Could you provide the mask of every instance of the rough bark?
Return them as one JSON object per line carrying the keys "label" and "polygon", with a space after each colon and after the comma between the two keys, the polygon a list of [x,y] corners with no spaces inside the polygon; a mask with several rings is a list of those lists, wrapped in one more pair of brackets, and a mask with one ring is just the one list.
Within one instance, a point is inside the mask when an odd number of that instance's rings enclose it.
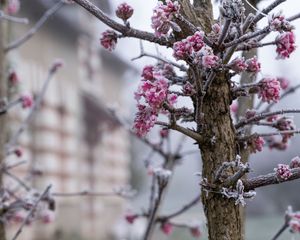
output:
{"label": "rough bark", "polygon": [[[7,93],[7,82],[5,76],[5,57],[3,53],[3,48],[5,40],[5,30],[4,21],[0,21],[0,101],[4,102],[3,101],[3,99],[6,99]],[[4,160],[5,156],[5,145],[7,138],[6,113],[0,117],[0,166]],[[6,239],[5,232],[5,228],[4,224],[0,221],[0,240],[4,240]],[[1,171],[0,174],[0,189],[3,189],[3,176]],[[1,6],[0,4],[0,8],[1,10]]]}
{"label": "rough bark", "polygon": [[[199,144],[203,163],[203,178],[207,179],[208,183],[213,183],[217,169],[221,166],[223,162],[235,159],[236,153],[236,147],[235,132],[230,113],[230,88],[224,72],[218,74],[216,78],[215,78],[204,99],[202,110],[204,114],[203,123],[203,128],[202,132],[205,140]],[[228,199],[219,194],[211,192],[207,193],[203,190],[202,199],[207,220],[208,231],[210,240],[239,240],[243,239],[242,228],[241,210],[232,199]]]}

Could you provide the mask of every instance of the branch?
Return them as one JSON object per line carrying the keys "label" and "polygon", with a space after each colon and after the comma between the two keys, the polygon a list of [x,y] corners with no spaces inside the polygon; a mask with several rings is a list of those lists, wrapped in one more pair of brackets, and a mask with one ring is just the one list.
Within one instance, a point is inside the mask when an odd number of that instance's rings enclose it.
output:
{"label": "branch", "polygon": [[74,192],[65,193],[55,192],[51,194],[51,195],[55,197],[108,197],[115,196],[123,198],[130,198],[134,196],[135,195],[135,191],[131,190],[123,190],[117,191],[119,190],[108,192],[95,192],[87,190],[82,190],[84,191]]}
{"label": "branch", "polygon": [[252,190],[257,188],[275,184],[277,184],[290,181],[295,180],[300,178],[300,168],[295,168],[290,170],[292,175],[287,179],[286,180],[282,179],[278,179],[277,174],[275,173],[270,173],[268,174],[255,177],[252,178],[247,180],[242,180],[246,191]]}
{"label": "branch", "polygon": [[235,125],[236,130],[237,129],[251,123],[256,122],[271,116],[278,115],[282,115],[288,113],[300,113],[300,109],[288,109],[284,110],[280,110],[272,112],[265,113],[261,113],[253,117],[248,119],[244,119],[239,122]]}
{"label": "branch", "polygon": [[176,124],[177,123],[169,124],[164,122],[158,121],[154,124],[166,127],[170,129],[172,129],[182,133],[183,134],[197,141],[198,142],[202,140],[201,136],[197,133],[189,129]]}
{"label": "branch", "polygon": [[6,14],[2,11],[0,11],[0,20],[4,19],[5,20],[16,23],[26,24],[30,23],[29,22],[27,18],[20,18],[12,16]]}
{"label": "branch", "polygon": [[143,57],[150,57],[162,62],[169,64],[170,64],[176,67],[180,70],[186,72],[188,69],[183,65],[178,64],[175,62],[173,62],[160,56],[145,52],[144,49],[143,44],[142,46],[142,41],[140,41],[140,52],[139,56],[135,57],[131,59],[133,61]]}
{"label": "branch", "polygon": [[50,17],[58,11],[64,4],[64,2],[62,1],[60,1],[54,5],[44,13],[44,14],[36,23],[24,36],[19,39],[16,40],[4,48],[4,52],[6,53],[11,50],[16,48],[28,41],[43,25],[49,18]]}
{"label": "branch", "polygon": [[94,16],[107,25],[113,29],[123,34],[123,36],[128,37],[132,37],[144,40],[162,45],[171,47],[172,43],[167,40],[166,38],[162,37],[157,37],[153,34],[148,32],[139,30],[120,24],[117,22],[113,20],[106,15],[96,6],[89,1],[87,0],[74,0],[74,3],[75,2],[84,8]]}
{"label": "branch", "polygon": [[169,215],[159,217],[158,219],[157,217],[157,221],[159,221],[163,222],[167,220],[175,217],[183,213],[195,205],[200,201],[201,193],[199,193],[192,201],[182,207],[182,208],[175,212]]}
{"label": "branch", "polygon": [[27,216],[23,221],[21,225],[16,233],[12,239],[12,240],[16,240],[21,233],[24,227],[30,218],[33,214],[35,210],[40,202],[48,193],[51,187],[51,185],[49,185],[45,190],[39,197],[35,203],[30,210]]}
{"label": "branch", "polygon": [[19,137],[28,126],[34,115],[38,110],[44,97],[50,81],[58,69],[62,64],[58,62],[54,62],[49,71],[46,79],[39,94],[36,99],[34,104],[30,112],[27,117],[21,124],[21,125],[17,131],[12,137],[6,147],[7,148],[7,152],[9,152],[9,149],[16,145],[17,141]]}

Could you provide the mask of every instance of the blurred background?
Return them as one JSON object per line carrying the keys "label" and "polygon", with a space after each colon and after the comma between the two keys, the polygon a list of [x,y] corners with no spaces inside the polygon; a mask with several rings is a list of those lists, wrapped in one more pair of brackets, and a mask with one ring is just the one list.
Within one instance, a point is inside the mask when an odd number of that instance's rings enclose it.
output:
{"label": "blurred background", "polygon": [[[141,238],[146,223],[141,219],[129,226],[124,217],[127,211],[138,212],[148,207],[150,184],[144,162],[151,151],[148,147],[130,135],[111,115],[107,108],[112,108],[131,124],[135,113],[135,105],[133,93],[137,87],[143,65],[155,63],[152,59],[144,58],[130,61],[140,54],[139,41],[134,39],[123,39],[118,42],[116,50],[112,53],[102,50],[99,43],[100,33],[108,28],[75,4],[61,8],[32,39],[8,55],[11,68],[16,70],[22,82],[17,89],[12,89],[12,95],[16,92],[38,92],[54,58],[64,59],[65,65],[52,82],[44,100],[42,108],[36,116],[29,129],[21,138],[20,143],[25,150],[24,158],[30,162],[27,166],[18,168],[18,173],[39,189],[45,187],[49,182],[53,183],[53,192],[73,192],[82,190],[109,191],[119,186],[132,185],[138,192],[135,198],[131,201],[115,197],[96,198],[86,197],[63,198],[57,199],[56,221],[49,225],[34,224],[26,229],[20,239],[61,239],[118,240],[123,239],[136,240]],[[262,239],[270,239],[284,222],[284,212],[289,204],[296,210],[300,209],[299,180],[294,182],[258,189],[256,198],[247,204],[247,213],[246,228],[247,240]],[[199,178],[194,174],[201,171],[201,159],[197,153],[197,147],[190,141],[186,141],[183,150],[192,153],[183,158],[181,163],[174,171],[171,185],[163,205],[162,213],[170,213],[184,205],[199,193]],[[259,49],[258,58],[262,65],[262,71],[257,78],[269,75],[288,78],[293,86],[300,84],[299,69],[300,52],[296,50],[287,61],[276,60],[275,46]],[[270,150],[266,148],[261,152],[251,156],[250,162],[254,175],[272,172],[278,163],[288,163],[294,157],[300,154],[299,146],[300,140],[299,136],[294,136],[287,151]],[[27,25],[10,24],[11,40],[23,35],[55,1],[51,0],[27,0],[22,2],[21,10],[18,16],[27,17],[31,22]],[[136,11],[130,21],[135,28],[152,31],[150,26],[152,10],[157,1],[127,0]],[[200,222],[205,233],[205,221],[200,204],[175,220]],[[93,2],[113,18],[116,7],[124,1],[114,0],[94,0]],[[299,93],[295,93],[285,99],[273,109],[300,108]],[[286,17],[300,12],[300,2],[289,0],[274,11],[283,10]],[[179,229],[168,237],[157,231],[156,239],[193,239],[189,232]],[[158,52],[171,58],[171,51],[145,43],[144,46],[147,52]],[[27,114],[23,111],[16,111],[11,115],[12,123],[12,131],[19,123],[21,118]],[[181,140],[180,135],[172,133],[171,148],[175,148]],[[300,21],[294,21],[297,45],[300,45],[297,36],[300,36]],[[152,131],[150,138],[159,141],[158,128]],[[265,0],[258,6],[261,8],[273,1]],[[300,117],[295,115],[294,120],[296,125],[300,126]],[[151,154],[151,161],[159,162],[158,156]],[[292,235],[287,233],[279,239],[291,239]],[[42,174],[25,174],[39,170]],[[14,231],[16,227],[10,226],[10,232]]]}

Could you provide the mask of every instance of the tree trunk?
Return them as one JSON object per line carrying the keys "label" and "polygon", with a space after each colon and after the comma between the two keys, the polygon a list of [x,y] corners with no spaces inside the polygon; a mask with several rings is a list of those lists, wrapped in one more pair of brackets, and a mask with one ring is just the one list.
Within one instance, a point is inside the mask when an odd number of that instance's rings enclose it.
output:
{"label": "tree trunk", "polygon": [[[3,52],[3,48],[5,40],[5,28],[4,24],[5,24],[3,20],[0,20],[0,102],[4,103],[3,102],[3,100],[6,99],[7,95],[7,80],[5,76],[5,57]],[[5,115],[0,116],[0,165],[2,164],[5,158],[5,146],[7,138],[6,113]],[[5,227],[2,221],[0,221],[0,240],[4,240],[6,239],[5,232]],[[0,189],[3,189],[3,178],[2,171],[0,171]],[[0,8],[1,10],[1,6],[0,4]]]}
{"label": "tree trunk", "polygon": [[[199,145],[203,163],[202,177],[207,179],[207,183],[213,183],[216,172],[222,164],[223,162],[235,160],[236,154],[236,149],[235,130],[232,121],[229,107],[231,102],[230,91],[230,87],[225,72],[220,72],[213,81],[203,101],[202,112],[204,113],[202,134],[204,140]],[[202,191],[202,199],[207,220],[208,231],[210,240],[239,240],[244,239],[242,230],[243,228],[242,213],[240,205],[235,205],[235,201],[232,199],[228,199],[220,194],[217,193]]]}

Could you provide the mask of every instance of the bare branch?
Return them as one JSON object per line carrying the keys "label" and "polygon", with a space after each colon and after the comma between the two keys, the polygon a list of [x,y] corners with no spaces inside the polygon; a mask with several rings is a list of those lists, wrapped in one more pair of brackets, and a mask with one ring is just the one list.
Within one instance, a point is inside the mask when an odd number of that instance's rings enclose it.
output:
{"label": "bare branch", "polygon": [[197,142],[201,141],[202,138],[201,137],[199,134],[189,129],[176,124],[169,124],[164,122],[158,121],[157,120],[156,125],[158,125],[163,126],[168,128],[171,129],[175,130],[182,133],[183,134],[197,141]]}
{"label": "bare branch", "polygon": [[0,20],[4,19],[5,20],[16,23],[24,24],[28,24],[29,22],[27,18],[22,18],[16,17],[9,15],[5,14],[4,12],[0,10]]}
{"label": "bare branch", "polygon": [[280,110],[272,112],[265,113],[261,113],[253,117],[248,119],[244,119],[239,122],[235,125],[236,130],[237,129],[251,123],[256,122],[271,116],[278,115],[282,115],[288,113],[300,113],[300,109],[288,109],[284,110]]}
{"label": "bare branch", "polygon": [[19,137],[28,126],[34,115],[38,110],[44,97],[50,81],[56,72],[59,66],[56,64],[60,64],[58,63],[53,63],[53,64],[49,70],[48,74],[40,92],[37,97],[34,104],[27,117],[21,124],[21,125],[14,135],[12,137],[9,142],[6,146],[7,150],[7,154],[11,148],[16,145],[17,141]]}
{"label": "bare branch", "polygon": [[106,15],[96,6],[89,1],[87,0],[75,0],[73,1],[80,5],[97,18],[104,23],[115,30],[123,34],[124,37],[132,37],[144,40],[151,42],[157,43],[161,45],[168,46],[172,46],[172,43],[165,38],[163,37],[157,37],[153,34],[148,32],[135,29],[118,23],[110,18]]}
{"label": "bare branch", "polygon": [[16,240],[21,233],[24,227],[30,218],[33,214],[35,210],[40,202],[48,193],[51,187],[51,185],[49,185],[45,190],[39,197],[35,203],[30,210],[27,216],[24,220],[20,226],[18,230],[12,239],[12,240]]}
{"label": "bare branch", "polygon": [[276,174],[277,173],[270,173],[268,174],[255,177],[252,178],[247,180],[243,180],[243,183],[246,191],[252,190],[257,188],[275,184],[280,184],[278,183],[286,182],[298,179],[300,178],[300,168],[293,168],[295,169],[291,169],[291,171],[292,175],[286,180],[282,179],[279,179]]}
{"label": "bare branch", "polygon": [[64,2],[62,1],[60,1],[54,5],[44,13],[44,14],[38,21],[25,35],[18,39],[13,42],[4,48],[4,52],[7,53],[7,52],[20,46],[29,40],[43,25],[49,18],[50,17],[58,11],[64,4]]}

